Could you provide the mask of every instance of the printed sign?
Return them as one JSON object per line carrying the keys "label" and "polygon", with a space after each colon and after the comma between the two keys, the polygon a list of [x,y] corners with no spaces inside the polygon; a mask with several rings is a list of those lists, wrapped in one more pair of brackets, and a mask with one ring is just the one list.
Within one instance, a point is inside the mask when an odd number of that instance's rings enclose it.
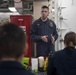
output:
{"label": "printed sign", "polygon": [[22,28],[25,33],[26,31],[26,26],[20,26],[20,28]]}

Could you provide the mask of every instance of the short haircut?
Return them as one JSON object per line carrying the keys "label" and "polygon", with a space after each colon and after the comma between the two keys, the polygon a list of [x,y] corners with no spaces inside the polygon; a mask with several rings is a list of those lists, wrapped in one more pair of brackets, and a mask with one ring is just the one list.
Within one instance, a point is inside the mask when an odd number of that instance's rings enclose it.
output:
{"label": "short haircut", "polygon": [[45,8],[49,10],[49,7],[47,6],[42,6],[42,10],[43,9]]}
{"label": "short haircut", "polygon": [[68,32],[65,36],[64,38],[64,42],[65,42],[68,47],[71,41],[75,47],[76,43],[76,33],[72,32]]}
{"label": "short haircut", "polygon": [[0,56],[1,58],[5,57],[9,57],[9,58],[13,57],[16,58],[20,57],[23,53],[24,48],[26,40],[26,36],[23,30],[21,30],[23,29],[19,27],[19,26],[12,23],[8,23],[6,24],[2,25],[4,26],[0,26]]}

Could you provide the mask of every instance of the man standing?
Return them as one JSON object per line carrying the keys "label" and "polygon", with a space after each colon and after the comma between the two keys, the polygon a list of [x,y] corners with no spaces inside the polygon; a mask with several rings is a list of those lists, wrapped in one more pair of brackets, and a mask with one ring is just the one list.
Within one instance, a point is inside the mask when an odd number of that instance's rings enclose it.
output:
{"label": "man standing", "polygon": [[52,20],[48,19],[49,12],[49,8],[47,6],[43,6],[41,10],[42,10],[41,13],[42,16],[32,24],[31,29],[30,36],[31,34],[31,39],[34,41],[36,41],[36,47],[37,57],[42,56],[46,57],[47,56],[48,56],[50,52],[54,53],[55,51],[54,47],[54,43],[58,36],[56,29],[56,25],[55,24]]}

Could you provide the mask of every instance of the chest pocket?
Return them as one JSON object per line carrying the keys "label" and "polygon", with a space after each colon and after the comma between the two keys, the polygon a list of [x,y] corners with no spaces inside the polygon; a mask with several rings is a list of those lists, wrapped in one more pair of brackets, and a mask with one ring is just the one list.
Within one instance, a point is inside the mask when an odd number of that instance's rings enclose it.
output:
{"label": "chest pocket", "polygon": [[41,34],[42,30],[42,28],[40,24],[36,24],[36,31],[38,32],[36,32],[39,36]]}
{"label": "chest pocket", "polygon": [[41,25],[40,24],[36,24],[36,29],[39,30],[41,29]]}
{"label": "chest pocket", "polygon": [[50,34],[53,34],[54,30],[54,26],[52,22],[49,22],[48,25],[48,29],[50,30],[48,30]]}

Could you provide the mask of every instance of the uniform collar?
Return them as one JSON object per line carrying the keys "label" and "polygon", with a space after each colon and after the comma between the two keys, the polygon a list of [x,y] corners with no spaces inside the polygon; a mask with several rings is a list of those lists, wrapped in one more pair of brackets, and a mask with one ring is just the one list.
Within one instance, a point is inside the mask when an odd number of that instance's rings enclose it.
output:
{"label": "uniform collar", "polygon": [[0,64],[0,69],[24,69],[25,71],[25,69],[22,64],[16,61],[1,61]]}
{"label": "uniform collar", "polygon": [[64,50],[69,53],[73,53],[71,52],[76,51],[75,47],[65,47]]}
{"label": "uniform collar", "polygon": [[65,49],[75,49],[75,47],[65,47]]}
{"label": "uniform collar", "polygon": [[42,21],[41,16],[39,19],[40,21],[45,22],[49,21],[49,19],[48,17],[46,21]]}

